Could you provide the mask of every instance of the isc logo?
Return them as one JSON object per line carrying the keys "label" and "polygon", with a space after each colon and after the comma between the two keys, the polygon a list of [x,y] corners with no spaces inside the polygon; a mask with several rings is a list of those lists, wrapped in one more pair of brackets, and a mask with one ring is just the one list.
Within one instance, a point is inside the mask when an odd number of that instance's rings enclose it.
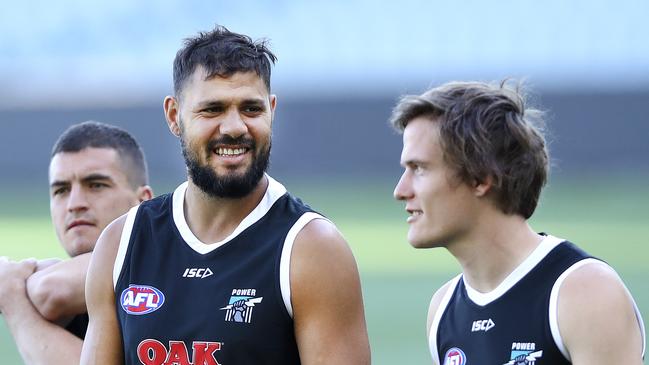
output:
{"label": "isc logo", "polygon": [[184,277],[191,278],[205,278],[214,274],[213,273],[210,269],[211,268],[187,268],[184,272],[182,276]]}
{"label": "isc logo", "polygon": [[137,352],[138,358],[142,364],[147,365],[179,364],[184,365],[221,365],[214,357],[215,352],[221,350],[222,344],[219,342],[204,342],[194,341],[192,344],[192,362],[190,362],[188,349],[183,341],[169,341],[169,350],[160,342],[154,339],[145,339],[138,345]]}
{"label": "isc logo", "polygon": [[488,331],[495,326],[495,323],[491,320],[493,319],[489,319],[487,320],[478,320],[473,322],[471,331],[473,332],[484,331]]}
{"label": "isc logo", "polygon": [[132,284],[121,293],[120,300],[123,310],[129,314],[138,315],[148,314],[158,309],[163,305],[165,298],[163,293],[155,287],[143,285],[134,285]]}

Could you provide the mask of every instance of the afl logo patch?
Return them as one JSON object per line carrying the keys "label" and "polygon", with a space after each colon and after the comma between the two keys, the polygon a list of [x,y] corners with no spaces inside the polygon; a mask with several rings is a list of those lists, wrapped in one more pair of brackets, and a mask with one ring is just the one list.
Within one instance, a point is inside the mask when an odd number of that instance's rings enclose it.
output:
{"label": "afl logo patch", "polygon": [[466,363],[466,356],[462,350],[454,347],[448,350],[445,355],[443,365],[465,365]]}
{"label": "afl logo patch", "polygon": [[121,307],[126,313],[134,315],[142,315],[150,313],[160,308],[164,304],[165,298],[164,294],[158,289],[154,287],[145,285],[134,285],[132,284],[121,293],[120,300]]}

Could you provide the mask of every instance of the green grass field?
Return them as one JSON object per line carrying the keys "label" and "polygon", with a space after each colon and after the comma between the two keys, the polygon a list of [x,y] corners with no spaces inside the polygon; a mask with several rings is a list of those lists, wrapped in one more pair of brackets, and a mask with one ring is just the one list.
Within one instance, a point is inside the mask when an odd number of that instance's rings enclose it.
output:
{"label": "green grass field", "polygon": [[[335,221],[352,246],[361,272],[367,320],[374,364],[430,364],[424,331],[427,306],[432,291],[458,272],[458,267],[453,258],[443,250],[416,250],[410,247],[405,239],[407,229],[402,205],[391,199],[392,184],[369,186],[359,184],[321,184],[305,188],[306,184],[288,183],[288,188]],[[568,181],[550,186],[544,194],[541,205],[531,223],[534,229],[569,239],[596,256],[605,260],[617,269],[634,295],[644,317],[649,317],[649,202],[645,184],[619,180],[602,181],[591,179],[581,181]],[[13,258],[63,256],[50,225],[46,206],[41,203],[28,210],[24,205],[15,209],[0,208],[0,255]],[[4,323],[0,321],[0,352],[3,356],[3,365],[22,364]]]}

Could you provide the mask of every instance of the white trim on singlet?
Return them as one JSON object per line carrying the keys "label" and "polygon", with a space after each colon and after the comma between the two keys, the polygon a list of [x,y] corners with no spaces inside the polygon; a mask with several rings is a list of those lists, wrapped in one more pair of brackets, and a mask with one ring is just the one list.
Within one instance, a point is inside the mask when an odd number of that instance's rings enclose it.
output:
{"label": "white trim on singlet", "polygon": [[642,345],[643,343],[642,352],[642,358],[644,359],[646,352],[646,331],[643,319],[640,310],[637,305],[637,304],[633,298],[631,296],[629,292],[629,295],[632,299],[636,316],[636,318],[640,327],[641,333]]}
{"label": "white trim on singlet", "polygon": [[[556,280],[552,288],[550,296],[548,313],[551,332],[554,341],[557,347],[565,358],[569,361],[571,361],[570,355],[566,348],[559,330],[558,317],[558,306],[559,292],[562,285],[566,278],[574,271],[588,264],[599,264],[608,266],[605,262],[592,258],[587,258],[577,262],[564,271]],[[643,344],[642,357],[644,357],[646,346],[646,334],[642,317],[635,301],[624,284],[622,284],[629,295],[633,304],[641,334]]]}
{"label": "white trim on singlet", "polygon": [[463,279],[467,294],[471,301],[480,306],[484,306],[494,301],[503,295],[508,291],[535,267],[539,262],[545,258],[550,251],[566,240],[548,235],[543,239],[535,250],[514,270],[493,290],[487,293],[482,293],[476,290],[469,285],[463,277]]}
{"label": "white trim on singlet", "polygon": [[127,253],[128,247],[130,240],[135,219],[140,205],[137,205],[129,210],[126,217],[123,228],[117,253],[114,264],[113,271],[113,284],[114,288],[115,288],[124,263],[125,258]]}
{"label": "white trim on singlet", "polygon": [[[457,285],[459,281],[463,274],[459,274],[448,283],[450,283],[445,293],[440,302],[434,315],[428,337],[429,347],[434,364],[438,365],[442,365],[439,356],[437,345],[437,333],[440,321],[451,299]],[[431,297],[431,302],[433,300]]]}
{"label": "white trim on singlet", "polygon": [[199,240],[190,229],[186,221],[184,211],[184,206],[185,194],[188,182],[182,184],[173,192],[173,220],[181,236],[188,246],[198,253],[203,255],[211,252],[233,239],[242,232],[263,217],[277,200],[286,193],[285,187],[268,175],[264,175],[268,178],[268,187],[263,197],[258,205],[243,219],[232,233],[224,239],[218,242],[207,244]]}
{"label": "white trim on singlet", "polygon": [[280,259],[279,274],[281,295],[286,308],[291,318],[293,317],[293,312],[291,300],[290,273],[290,262],[293,245],[297,234],[310,222],[315,219],[324,219],[328,221],[328,219],[314,212],[306,212],[296,221],[288,232],[284,242]]}

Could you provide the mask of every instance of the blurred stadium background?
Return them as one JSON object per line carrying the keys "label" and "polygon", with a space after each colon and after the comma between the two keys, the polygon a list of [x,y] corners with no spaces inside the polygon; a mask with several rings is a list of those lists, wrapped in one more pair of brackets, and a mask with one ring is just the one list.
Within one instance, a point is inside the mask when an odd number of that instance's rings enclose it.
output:
{"label": "blurred stadium background", "polygon": [[[490,2],[468,1],[450,2],[404,0],[381,4],[362,0],[319,3],[284,1],[263,2],[127,1],[101,2],[64,0],[56,5],[38,1],[3,2],[0,18],[0,127],[0,255],[13,258],[62,256],[48,218],[47,171],[50,149],[56,137],[70,124],[91,119],[123,126],[139,139],[147,156],[155,193],[166,193],[185,177],[178,143],[167,131],[162,112],[162,98],[171,91],[171,62],[183,39],[218,23],[256,38],[267,37],[279,59],[273,78],[273,92],[280,97],[275,121],[271,174],[336,222],[349,241],[360,265],[374,364],[429,364],[424,330],[428,299],[435,289],[459,271],[455,262],[444,250],[415,251],[407,243],[404,208],[390,197],[401,170],[398,164],[401,140],[385,123],[397,98],[404,93],[420,93],[430,86],[454,79],[500,80],[507,77],[526,80],[534,104],[548,111],[548,129],[553,165],[552,177],[532,224],[537,230],[568,238],[616,267],[635,296],[645,318],[649,318],[649,141],[649,60],[648,25],[649,3],[639,0],[600,1]],[[0,319],[0,353],[4,364],[21,364],[10,335]]]}

